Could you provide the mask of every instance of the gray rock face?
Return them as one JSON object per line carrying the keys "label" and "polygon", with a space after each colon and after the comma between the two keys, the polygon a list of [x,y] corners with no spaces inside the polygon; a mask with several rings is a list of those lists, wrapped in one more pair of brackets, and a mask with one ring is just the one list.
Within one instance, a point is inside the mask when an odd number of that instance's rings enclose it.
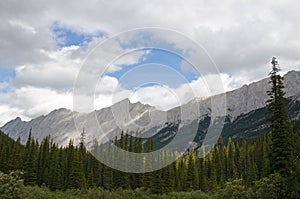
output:
{"label": "gray rock face", "polygon": [[[242,87],[233,91],[226,93],[227,99],[228,114],[233,118],[235,118],[243,113],[247,113],[253,110],[264,107],[267,99],[268,99],[267,92],[270,88],[269,79],[267,78],[260,81],[253,83],[249,85],[245,85]],[[284,83],[286,95],[287,98],[293,97],[291,98],[297,99],[300,94],[300,71],[289,71],[284,77]]]}
{"label": "gray rock face", "polygon": [[[52,111],[49,114],[38,117],[28,122],[22,121],[19,117],[9,122],[2,127],[0,129],[14,139],[20,137],[22,144],[26,142],[30,129],[32,129],[32,135],[40,141],[46,136],[50,135],[53,140],[60,145],[66,145],[72,138],[76,144],[81,132],[85,128],[86,136],[86,142],[89,143],[101,136],[106,136],[108,140],[119,134],[121,130],[132,132],[141,132],[148,136],[155,134],[160,129],[164,126],[166,122],[181,122],[180,126],[186,128],[191,122],[201,118],[206,115],[214,113],[217,117],[227,115],[233,120],[242,114],[264,107],[268,97],[266,93],[270,86],[267,78],[263,80],[246,85],[238,89],[223,94],[210,97],[205,99],[201,98],[197,98],[182,106],[174,108],[168,111],[161,111],[152,106],[143,104],[138,102],[133,104],[127,99],[117,103],[110,107],[102,109],[86,114],[71,111],[64,108]],[[290,71],[284,77],[284,81],[286,96],[298,100],[300,99],[300,71]],[[224,109],[221,98],[225,95],[226,99],[226,106]],[[222,111],[222,107],[226,112]]]}

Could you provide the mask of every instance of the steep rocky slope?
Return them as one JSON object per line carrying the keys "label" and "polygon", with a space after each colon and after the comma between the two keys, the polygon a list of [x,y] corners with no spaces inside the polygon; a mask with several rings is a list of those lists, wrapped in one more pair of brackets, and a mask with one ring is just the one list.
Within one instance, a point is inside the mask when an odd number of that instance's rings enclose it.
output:
{"label": "steep rocky slope", "polygon": [[[66,145],[70,139],[77,141],[81,131],[85,128],[87,144],[105,134],[108,139],[112,139],[123,130],[130,132],[141,132],[145,137],[153,136],[156,141],[157,148],[163,143],[167,143],[177,132],[184,133],[192,126],[197,125],[197,135],[194,141],[201,142],[205,134],[209,125],[214,122],[210,119],[212,109],[216,109],[214,118],[225,117],[225,125],[223,131],[223,137],[251,137],[251,133],[255,135],[268,128],[265,116],[266,111],[265,104],[267,97],[266,92],[269,88],[268,79],[263,80],[246,85],[238,89],[225,93],[226,101],[225,113],[222,109],[221,99],[225,94],[210,97],[205,99],[201,98],[197,98],[182,106],[174,108],[166,112],[158,110],[154,107],[137,102],[133,104],[127,99],[117,103],[110,107],[99,110],[86,114],[71,111],[63,108],[56,110],[27,122],[23,121],[19,118],[9,122],[2,127],[0,129],[14,139],[21,138],[21,142],[25,143],[31,128],[34,138],[40,140],[49,135],[53,138],[55,142],[61,145]],[[288,103],[290,116],[292,120],[299,119],[300,106],[299,104],[300,96],[300,72],[294,71],[290,71],[284,77],[286,97],[290,99]],[[214,100],[215,106],[210,105]],[[188,135],[186,141],[190,139]]]}

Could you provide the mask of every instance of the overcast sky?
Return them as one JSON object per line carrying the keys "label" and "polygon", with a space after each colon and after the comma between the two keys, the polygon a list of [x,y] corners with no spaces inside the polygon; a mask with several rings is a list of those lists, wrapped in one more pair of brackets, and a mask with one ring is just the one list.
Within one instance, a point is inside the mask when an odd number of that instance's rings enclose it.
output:
{"label": "overcast sky", "polygon": [[[292,70],[300,70],[300,16],[299,12],[300,2],[295,0],[262,1],[244,0],[207,1],[203,0],[175,1],[168,0],[162,1],[144,1],[140,0],[120,1],[116,0],[106,1],[61,1],[55,0],[49,1],[35,0],[22,1],[10,0],[1,0],[0,8],[0,126],[12,119],[19,116],[24,120],[28,120],[49,112],[54,109],[64,107],[73,110],[73,86],[82,65],[94,47],[109,38],[122,32],[138,28],[149,27],[158,27],[176,31],[195,41],[203,47],[217,66],[220,73],[218,75],[223,81],[224,90],[231,90],[260,79],[265,78],[270,69],[270,61],[273,56],[277,56],[282,69],[282,73]],[[113,64],[98,82],[95,97],[95,110],[111,105],[115,94],[120,99],[128,97],[134,102],[141,101],[165,110],[186,102],[195,97],[211,95],[206,86],[202,76],[186,70],[187,63],[175,56],[171,56],[155,50],[144,50],[131,53],[121,58]],[[105,49],[105,56],[98,58],[103,59],[116,57],[134,47],[131,39],[127,37],[120,41],[111,42],[109,48]],[[195,61],[202,58],[197,52],[189,49],[186,43],[175,39],[168,35],[161,35],[165,46],[171,45],[174,52],[190,52],[188,58]],[[141,79],[145,80],[149,76],[155,77],[160,80],[167,79],[172,81],[154,84],[144,85],[134,85]],[[123,76],[142,64],[147,65],[148,68],[131,74],[127,79]],[[170,72],[164,70],[168,68],[172,71],[182,72],[186,81],[180,81]],[[207,71],[202,74],[209,81],[214,82],[216,74]],[[187,87],[194,89],[193,95],[189,95]],[[134,81],[129,77],[136,77]],[[152,72],[147,70],[152,67]]]}

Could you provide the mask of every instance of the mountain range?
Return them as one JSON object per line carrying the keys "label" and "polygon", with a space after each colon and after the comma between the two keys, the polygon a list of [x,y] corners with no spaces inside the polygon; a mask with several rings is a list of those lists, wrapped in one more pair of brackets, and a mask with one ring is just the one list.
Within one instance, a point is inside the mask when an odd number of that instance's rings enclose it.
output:
{"label": "mountain range", "polygon": [[[16,140],[20,137],[21,143],[26,143],[30,129],[35,138],[40,141],[46,136],[50,135],[54,142],[62,146],[67,145],[70,139],[73,139],[75,143],[79,140],[80,133],[84,130],[87,145],[92,143],[96,139],[112,140],[123,131],[133,135],[140,134],[143,138],[152,137],[155,143],[154,148],[160,148],[176,137],[176,135],[181,135],[179,141],[188,145],[192,141],[199,145],[204,141],[210,139],[215,141],[220,136],[226,139],[230,137],[234,139],[243,138],[252,138],[265,132],[269,131],[269,124],[267,118],[269,114],[265,104],[268,97],[266,93],[270,88],[269,79],[267,78],[261,80],[231,91],[221,94],[205,98],[196,98],[181,106],[165,111],[159,110],[152,106],[138,102],[133,104],[127,99],[121,101],[109,107],[94,111],[90,113],[80,113],[63,108],[55,110],[46,115],[43,115],[29,121],[22,121],[19,117],[5,124],[0,129],[12,138]],[[284,75],[284,83],[287,101],[287,109],[291,121],[300,120],[300,71],[291,71]],[[205,137],[212,126],[218,127],[210,130],[215,132],[209,138]],[[218,130],[221,124],[223,130]]]}

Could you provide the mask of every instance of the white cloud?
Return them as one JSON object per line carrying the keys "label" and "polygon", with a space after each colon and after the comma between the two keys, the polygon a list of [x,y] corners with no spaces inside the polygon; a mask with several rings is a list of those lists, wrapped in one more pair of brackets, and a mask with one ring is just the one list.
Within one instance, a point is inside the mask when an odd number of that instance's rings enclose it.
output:
{"label": "white cloud", "polygon": [[[175,2],[168,0],[159,3],[139,0],[126,2],[120,1],[95,1],[83,3],[79,1],[67,1],[63,3],[56,0],[50,2],[42,1],[0,1],[0,66],[13,67],[17,75],[8,81],[0,84],[0,90],[10,87],[9,91],[5,93],[0,93],[0,106],[1,113],[0,124],[16,116],[21,116],[26,120],[60,107],[72,108],[72,87],[86,56],[103,38],[93,38],[91,42],[86,42],[81,46],[73,46],[62,48],[58,45],[51,28],[55,22],[79,33],[88,33],[105,32],[110,36],[133,28],[150,27],[160,27],[174,29],[202,44],[219,67],[225,90],[231,90],[249,82],[263,78],[268,74],[270,58],[275,55],[279,57],[283,72],[300,69],[300,40],[299,36],[300,32],[300,15],[298,9],[300,2],[295,0],[263,1],[240,1],[236,0],[220,1],[195,0],[182,2]],[[116,91],[117,100],[131,96],[134,101],[139,100],[143,102],[167,109],[178,104],[178,99],[173,96],[175,92],[183,102],[190,100],[194,96],[204,96],[209,95],[209,90],[201,78],[182,85],[170,92],[168,87],[158,86],[142,88],[135,92],[118,87]],[[111,77],[105,76],[96,92],[95,101],[96,109],[111,105],[112,101],[111,89],[118,86],[118,80]],[[129,65],[140,62],[146,52],[137,52],[121,58],[109,68],[110,72],[119,70],[121,64]],[[110,59],[128,51],[115,42],[110,47],[106,48],[99,60],[93,60],[98,64],[105,59]],[[164,39],[173,43],[176,48],[183,50],[187,49],[186,43],[173,38],[172,35],[165,35]],[[90,73],[96,71],[85,71],[84,77],[79,84],[84,88],[90,81],[94,81]],[[203,57],[191,50],[190,55],[192,60],[201,63]],[[202,71],[209,83],[215,81],[215,76]],[[195,90],[195,94],[188,92],[190,88]],[[217,87],[213,93],[218,92]]]}
{"label": "white cloud", "polygon": [[[135,91],[131,91],[128,97],[131,101],[131,102],[135,102],[139,101],[146,104],[149,104],[163,110],[168,110],[174,107],[179,106],[188,102],[196,97],[206,97],[217,94],[229,91],[238,88],[243,85],[247,81],[243,79],[231,77],[227,74],[224,73],[219,75],[211,74],[199,78],[189,83],[183,84],[176,88],[171,88],[166,85],[156,85],[149,87],[143,87],[139,88]],[[220,85],[215,83],[219,81]]]}
{"label": "white cloud", "polygon": [[129,98],[131,102],[137,102],[139,101],[145,104],[148,104],[154,106],[159,109],[163,110],[167,110],[177,106],[181,105],[181,100],[177,94],[177,93],[173,91],[175,90],[166,86],[160,85],[156,85],[154,86],[141,88],[135,91],[136,92],[131,92]]}
{"label": "white cloud", "polygon": [[9,105],[0,105],[0,126],[4,125],[7,122],[16,118],[16,117],[20,117],[25,120],[29,120],[29,119],[25,114],[24,116],[23,111],[17,108],[8,106]]}
{"label": "white cloud", "polygon": [[[20,116],[24,119],[34,118],[40,115],[49,113],[53,109],[62,107],[70,109],[73,109],[73,87],[79,71],[83,65],[85,56],[94,46],[92,42],[83,47],[75,46],[64,47],[56,51],[42,51],[48,59],[46,61],[36,64],[32,63],[16,67],[15,71],[16,73],[14,78],[9,81],[12,87],[8,92],[0,93],[0,105],[5,106],[8,111],[10,106],[12,111],[7,117],[6,123],[13,116]],[[106,54],[100,54],[96,60],[90,59],[90,61],[97,64],[96,71],[92,71],[82,70],[84,77],[76,86],[85,88],[95,81],[100,75],[99,71],[105,67],[101,64],[104,59],[116,57],[120,54],[124,54],[128,49],[124,49],[116,42],[112,42],[116,45],[110,46],[110,50],[105,49]],[[97,96],[95,102],[95,108],[99,109],[108,106],[112,104],[112,100],[105,102],[101,99],[111,98],[112,89],[118,85],[118,79],[104,75],[100,82],[100,86],[96,89],[91,91]],[[122,65],[128,65],[137,63],[147,52],[139,51],[127,55],[117,60],[108,70],[109,72],[120,70]],[[3,82],[0,86],[2,90],[8,86],[8,82]],[[82,96],[83,100],[87,99],[88,96]],[[0,125],[5,124],[0,122]]]}
{"label": "white cloud", "polygon": [[52,88],[58,90],[68,90],[72,89],[73,84],[76,77],[79,71],[82,62],[81,58],[71,58],[72,53],[79,49],[74,47],[64,47],[60,51],[50,52],[44,52],[49,59],[49,60],[39,64],[28,64],[20,66],[15,69],[16,74],[15,78],[11,82],[15,88],[20,88],[26,86],[42,87],[47,87]]}
{"label": "white cloud", "polygon": [[26,118],[33,118],[38,116],[49,112],[54,109],[63,107],[67,108],[72,109],[72,92],[66,93],[65,92],[61,93],[57,92],[57,91],[46,88],[26,87],[22,87],[11,92],[3,94],[2,92],[0,95],[0,104],[3,105],[9,104],[9,107],[15,108],[21,112],[23,116],[26,116]]}

